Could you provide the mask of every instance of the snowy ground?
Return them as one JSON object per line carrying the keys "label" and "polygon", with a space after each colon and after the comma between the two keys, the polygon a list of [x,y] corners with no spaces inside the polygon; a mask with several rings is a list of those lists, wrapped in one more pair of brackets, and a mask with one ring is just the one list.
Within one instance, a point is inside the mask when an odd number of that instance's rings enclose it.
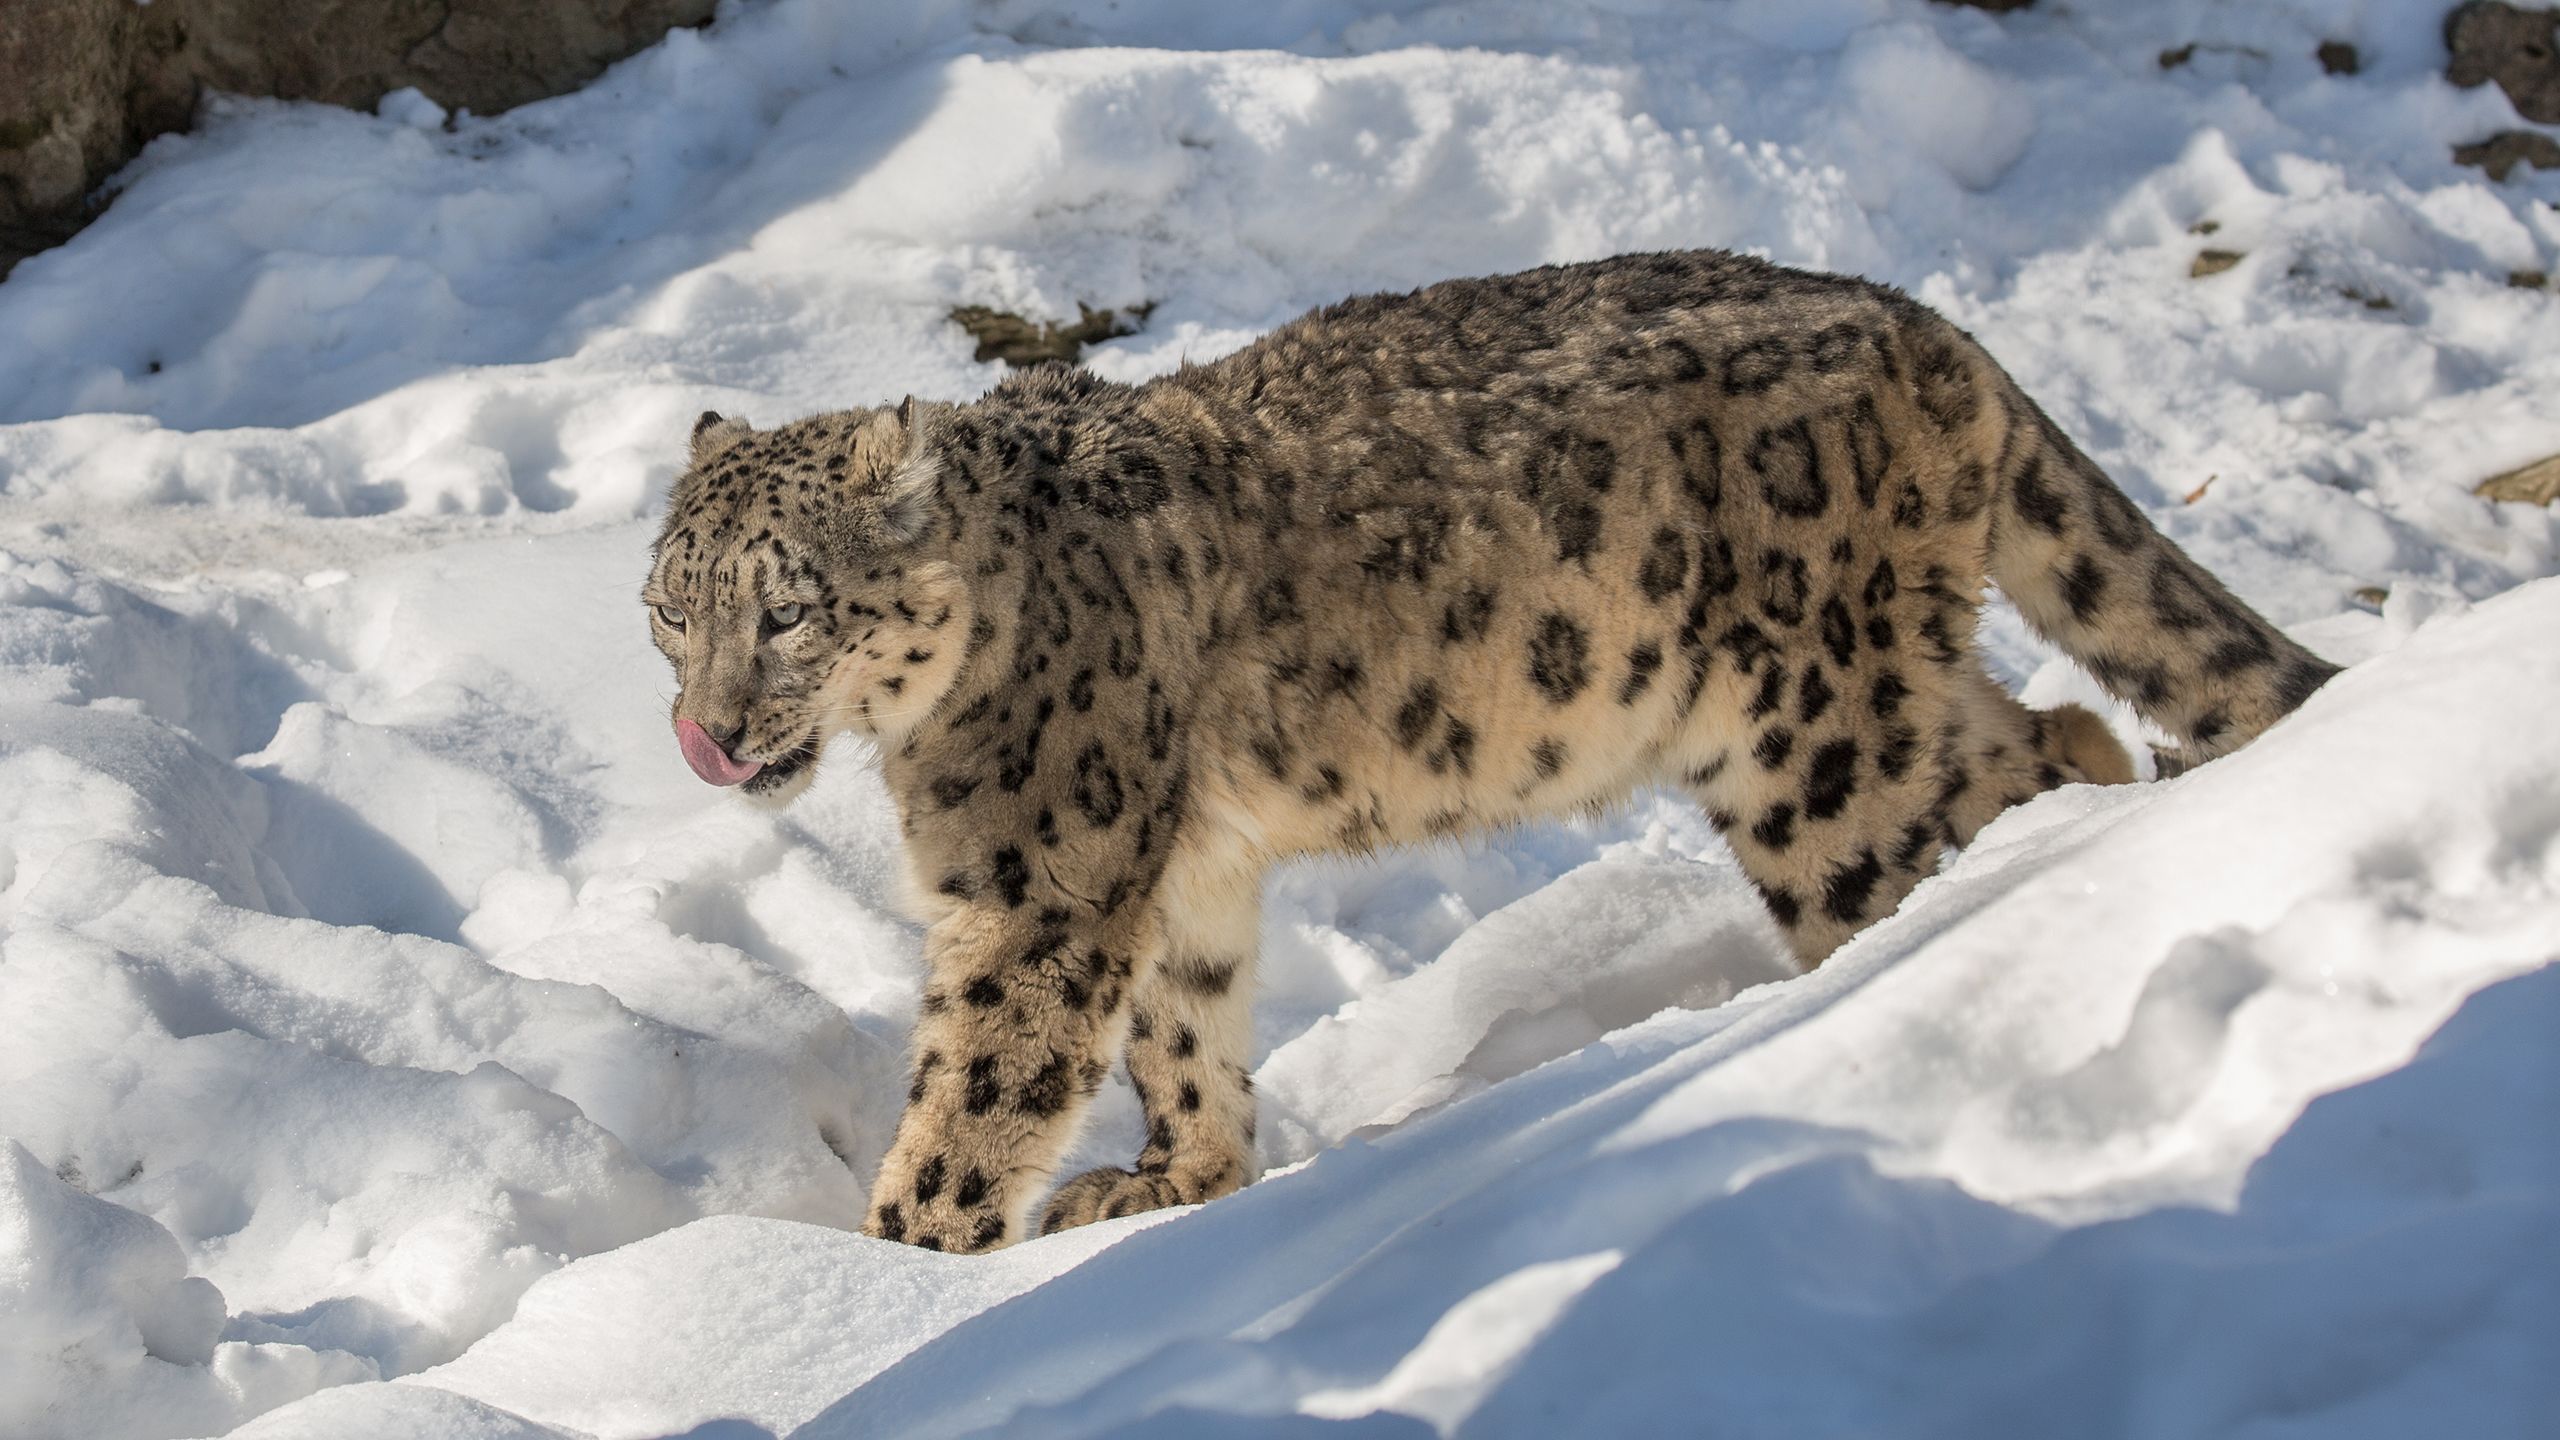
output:
{"label": "snowy ground", "polygon": [[[768,0],[671,38],[579,95],[452,127],[412,95],[378,115],[236,103],[136,162],[104,220],[0,286],[0,1436],[301,1437],[1156,1435],[2547,1435],[2560,1381],[2560,740],[2560,519],[2470,497],[2481,477],[2560,449],[2560,299],[2507,276],[2560,269],[2560,173],[2490,184],[2447,149],[2517,122],[2500,94],[2441,82],[2440,4],[2404,0],[2079,0],[1997,18],[1905,0],[1490,0],[1453,4]],[[780,820],[701,787],[679,762],[635,597],[651,515],[701,408],[773,422],[817,409],[986,387],[946,308],[1157,304],[1146,332],[1090,356],[1129,379],[1220,352],[1340,294],[1619,250],[1729,245],[1900,283],[1974,329],[2175,537],[2348,673],[2259,746],[2171,783],[2050,794],[2013,814],[1818,974],[1798,979],[1704,823],[1675,803],[1273,881],[1259,1012],[1268,1179],[1235,1198],[961,1259],[847,1234],[896,1115],[919,938],[889,907],[895,829],[878,783],[844,760]],[[1999,611],[1995,659],[2037,704],[2096,691]],[[1115,1085],[1081,1158],[1134,1151],[1135,1103]],[[2312,56],[2330,38],[2360,47],[2362,74],[2328,76]],[[2191,280],[2205,246],[2246,258]]]}

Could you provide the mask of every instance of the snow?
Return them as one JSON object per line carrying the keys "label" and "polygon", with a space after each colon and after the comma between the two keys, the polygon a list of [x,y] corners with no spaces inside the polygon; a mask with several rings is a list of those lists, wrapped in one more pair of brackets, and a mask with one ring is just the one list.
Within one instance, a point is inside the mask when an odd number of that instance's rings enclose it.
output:
{"label": "snow", "polygon": [[[2440,5],[2409,0],[2085,0],[1995,16],[1911,0],[892,4],[752,0],[556,100],[484,120],[403,92],[371,114],[229,99],[129,167],[98,224],[0,283],[0,1435],[510,1437],[1649,1433],[2528,1436],[2560,1405],[2560,1056],[2560,517],[2469,495],[2478,478],[2560,450],[2560,299],[2506,277],[2560,268],[2560,175],[2489,183],[2448,148],[2518,122],[2500,94],[2441,81]],[[1368,863],[1291,866],[1269,883],[1256,1023],[1266,1179],[1236,1196],[964,1259],[850,1234],[901,1101],[920,937],[899,915],[895,815],[875,778],[847,759],[778,817],[693,780],[664,729],[669,680],[633,603],[653,514],[700,409],[778,419],[991,384],[947,309],[1156,305],[1142,333],[1088,352],[1102,373],[1143,379],[1348,293],[1645,247],[1729,245],[1899,283],[1975,331],[2172,535],[2310,646],[2355,667],[2254,747],[2171,782],[2050,794],[2012,813],[1820,971],[1800,978],[1704,820],[1674,799]],[[1983,629],[1994,668],[2034,704],[2097,703],[2130,741],[2134,718],[1998,607]],[[1115,1081],[1073,1163],[1125,1160],[1137,1106]],[[2313,50],[2352,41],[2362,73],[2327,75]],[[2243,259],[2190,279],[2206,246]]]}

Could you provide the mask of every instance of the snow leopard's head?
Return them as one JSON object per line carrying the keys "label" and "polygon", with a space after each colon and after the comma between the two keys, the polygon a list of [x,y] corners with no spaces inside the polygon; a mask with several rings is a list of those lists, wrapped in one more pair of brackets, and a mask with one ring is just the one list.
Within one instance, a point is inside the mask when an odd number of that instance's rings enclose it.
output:
{"label": "snow leopard's head", "polygon": [[938,702],[959,671],[971,626],[966,593],[954,568],[934,553],[933,537],[948,521],[939,503],[935,467],[916,442],[920,406],[911,400],[897,407],[822,415],[763,432],[707,411],[695,425],[688,468],[675,484],[643,594],[654,640],[681,681],[672,715],[680,750],[700,779],[780,801],[803,789],[828,738],[846,729],[892,743]]}

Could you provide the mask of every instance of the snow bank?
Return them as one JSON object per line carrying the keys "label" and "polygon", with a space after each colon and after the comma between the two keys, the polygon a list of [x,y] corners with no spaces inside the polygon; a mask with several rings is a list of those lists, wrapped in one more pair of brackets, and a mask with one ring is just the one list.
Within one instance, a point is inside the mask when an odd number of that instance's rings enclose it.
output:
{"label": "snow bank", "polygon": [[[0,1407],[8,1435],[712,1436],[902,1434],[1587,1433],[1716,1425],[1740,1433],[2525,1434],[2557,1399],[2537,1376],[2556,1317],[2550,971],[2559,925],[2559,518],[2470,497],[2481,475],[2559,450],[2560,302],[2507,276],[2560,269],[2560,176],[2456,169],[2449,146],[2516,123],[2500,95],[2440,81],[2436,1],[2042,6],[2000,17],[1917,1],[1507,4],[761,0],[633,58],[587,91],[495,118],[219,102],[198,133],[155,143],[98,224],[0,286]],[[1790,979],[1760,907],[1700,817],[1676,800],[1362,864],[1293,866],[1269,884],[1255,1037],[1268,1179],[1233,1199],[960,1260],[846,1234],[896,1119],[919,972],[887,797],[850,751],[783,817],[734,806],[690,779],[662,729],[669,682],[636,617],[649,513],[701,408],[755,418],[987,386],[947,308],[1156,304],[1145,330],[1087,357],[1126,379],[1229,350],[1302,308],[1352,292],[1651,246],[1726,245],[1899,282],[1976,331],[2173,535],[2316,649],[2358,666],[2258,747],[2168,784],[2051,794],[2009,816],[1817,975]],[[1997,606],[1983,632],[1995,668],[2034,703],[2098,702],[2129,741],[2138,724]],[[1071,1165],[1126,1160],[1137,1106],[1115,1080]],[[2326,39],[2360,47],[2355,77],[2315,62]]]}
{"label": "snow bank", "polygon": [[133,1210],[93,1198],[45,1167],[16,1141],[0,1142],[0,1430],[12,1436],[174,1433],[223,1428],[229,1416],[256,1412],[319,1387],[370,1378],[368,1367],[299,1347],[218,1343],[225,1319],[225,1298],[209,1280],[187,1274],[187,1255],[170,1232]]}
{"label": "snow bank", "polygon": [[137,1385],[130,1372],[159,1364],[148,1380],[160,1388],[211,1361],[225,1311],[221,1294],[208,1281],[185,1274],[186,1258],[173,1236],[137,1213],[91,1198],[61,1181],[14,1140],[0,1150],[0,1281],[9,1302],[0,1312],[0,1420],[14,1433],[30,1432],[46,1420],[45,1411],[89,1373],[115,1377],[105,1388],[112,1397],[154,1385]]}

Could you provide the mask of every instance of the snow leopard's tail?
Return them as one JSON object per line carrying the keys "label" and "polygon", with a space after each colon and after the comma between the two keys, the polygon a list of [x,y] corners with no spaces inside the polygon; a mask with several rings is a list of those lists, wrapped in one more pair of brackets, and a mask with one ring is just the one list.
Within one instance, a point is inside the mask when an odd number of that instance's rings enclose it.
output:
{"label": "snow leopard's tail", "polygon": [[2152,526],[2141,510],[1967,336],[1957,352],[1935,357],[1924,340],[1913,376],[1923,408],[1945,407],[1959,389],[1988,403],[1962,405],[1988,471],[1989,574],[2030,623],[2149,721],[2176,739],[2179,750],[2161,755],[2164,769],[2184,767],[2236,749],[2287,715],[2337,671],[2258,615]]}

